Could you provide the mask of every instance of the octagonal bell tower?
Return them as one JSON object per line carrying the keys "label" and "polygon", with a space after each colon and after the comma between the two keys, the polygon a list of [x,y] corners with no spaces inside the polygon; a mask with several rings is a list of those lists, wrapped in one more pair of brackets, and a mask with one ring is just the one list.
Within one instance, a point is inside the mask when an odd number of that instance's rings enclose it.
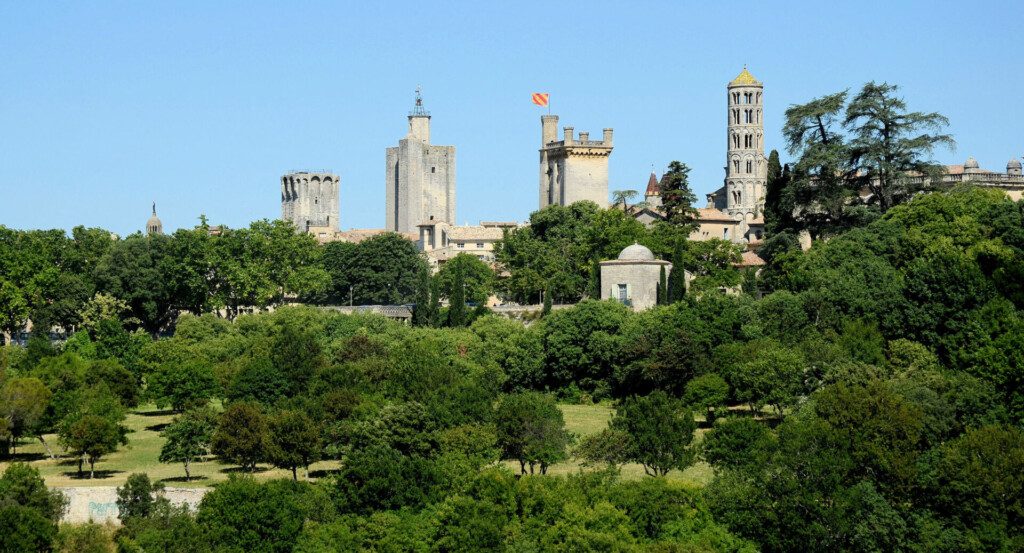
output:
{"label": "octagonal bell tower", "polygon": [[735,216],[739,215],[748,222],[761,215],[766,188],[767,164],[764,154],[763,85],[744,67],[743,71],[728,84],[727,160],[725,170],[726,213]]}

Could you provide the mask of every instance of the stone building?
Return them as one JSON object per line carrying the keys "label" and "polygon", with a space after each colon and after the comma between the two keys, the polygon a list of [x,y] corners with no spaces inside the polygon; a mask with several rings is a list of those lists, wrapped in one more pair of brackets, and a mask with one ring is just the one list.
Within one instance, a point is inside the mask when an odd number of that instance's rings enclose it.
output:
{"label": "stone building", "polygon": [[456,191],[455,158],[456,150],[454,146],[438,146],[430,144],[430,113],[424,109],[419,89],[417,89],[414,109],[408,114],[409,128],[406,137],[400,140],[398,146],[386,149],[386,229],[403,233],[415,233],[419,224],[424,221],[434,220],[452,223],[456,220]]}
{"label": "stone building", "polygon": [[[1003,190],[1011,200],[1017,201],[1024,197],[1024,178],[1021,161],[1012,157],[1007,164],[1005,174],[980,168],[979,164],[975,158],[969,156],[963,165],[947,165],[939,181],[946,186],[952,186],[964,183],[969,183],[975,186],[997,188]],[[911,179],[926,179],[929,177],[919,176]]]}
{"label": "stone building", "polygon": [[650,249],[638,244],[634,244],[623,249],[616,260],[600,261],[601,299],[613,299],[631,307],[635,311],[649,309],[657,304],[659,287],[662,267],[665,271],[666,282],[672,269],[672,264],[666,261],[656,259]]}
{"label": "stone building", "polygon": [[611,128],[604,128],[602,140],[590,140],[589,133],[581,131],[576,139],[573,127],[564,127],[562,140],[557,140],[558,115],[545,115],[541,117],[542,127],[542,141],[540,151],[539,209],[551,205],[566,205],[583,200],[592,201],[602,208],[608,208],[608,161],[613,145]]}
{"label": "stone building", "polygon": [[728,122],[727,127],[727,155],[724,186],[713,194],[716,208],[732,216],[736,216],[748,223],[759,217],[763,210],[767,178],[767,160],[764,153],[763,86],[745,67],[740,74],[727,85]]}
{"label": "stone building", "polygon": [[281,219],[293,223],[297,230],[304,232],[327,233],[336,231],[339,224],[339,193],[340,177],[330,172],[312,172],[300,171],[289,173],[281,177]]}
{"label": "stone building", "polygon": [[461,253],[472,255],[489,264],[494,264],[494,247],[496,242],[502,239],[505,230],[518,227],[516,222],[482,222],[478,225],[454,226],[442,221],[427,221],[418,225],[419,231],[418,245],[421,251],[425,252],[432,268],[436,269],[452,258]]}
{"label": "stone building", "polygon": [[146,223],[146,231],[147,235],[156,235],[163,234],[162,223],[156,212],[155,201],[152,206],[152,213]]}

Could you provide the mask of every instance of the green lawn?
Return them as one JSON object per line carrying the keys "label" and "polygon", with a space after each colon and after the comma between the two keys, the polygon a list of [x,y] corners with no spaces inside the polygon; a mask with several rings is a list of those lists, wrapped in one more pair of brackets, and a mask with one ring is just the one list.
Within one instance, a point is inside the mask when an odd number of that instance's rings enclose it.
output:
{"label": "green lawn", "polygon": [[[84,478],[77,478],[77,460],[70,458],[48,459],[43,445],[37,441],[30,442],[24,439],[18,449],[18,460],[32,460],[32,464],[39,469],[48,486],[118,486],[123,484],[129,474],[136,472],[145,472],[153,479],[164,482],[167,486],[184,487],[203,487],[226,479],[238,467],[219,462],[215,458],[191,465],[192,481],[185,483],[183,465],[179,463],[170,464],[160,463],[158,459],[163,440],[159,435],[160,430],[173,419],[173,413],[157,410],[154,405],[146,405],[128,415],[125,422],[129,429],[128,445],[101,459],[96,465],[96,479],[88,479],[88,464],[84,465]],[[255,476],[260,479],[291,477],[290,472],[262,464]],[[337,462],[321,462],[310,467],[311,472],[337,468]],[[61,454],[55,435],[46,435],[46,439],[56,454]],[[0,470],[6,467],[6,463],[0,463]]]}
{"label": "green lawn", "polygon": [[[158,459],[163,440],[159,435],[160,430],[173,419],[173,413],[157,410],[154,405],[147,405],[129,414],[125,422],[130,429],[128,446],[100,460],[96,465],[96,479],[88,479],[88,464],[84,466],[84,479],[77,476],[77,460],[62,455],[55,435],[44,437],[59,458],[55,460],[49,459],[42,444],[37,441],[23,440],[19,445],[17,459],[31,462],[41,472],[48,486],[120,486],[130,473],[144,472],[154,479],[175,487],[204,487],[226,479],[237,467],[222,463],[215,458],[191,465],[192,481],[185,483],[183,465],[159,463]],[[581,437],[599,432],[606,427],[614,411],[609,405],[561,405],[568,430]],[[699,463],[682,472],[676,471],[669,473],[668,478],[703,487],[712,477],[711,468],[706,463]],[[592,470],[571,459],[548,468],[550,474],[571,474],[581,470]],[[255,476],[259,479],[283,478],[290,477],[290,472],[262,464]],[[638,479],[645,476],[641,465],[629,464],[620,468],[624,479]],[[340,467],[336,461],[324,461],[310,467],[313,476]],[[508,467],[518,470],[518,463],[507,462]],[[1,472],[8,463],[0,463]],[[703,431],[698,429],[698,439]]]}

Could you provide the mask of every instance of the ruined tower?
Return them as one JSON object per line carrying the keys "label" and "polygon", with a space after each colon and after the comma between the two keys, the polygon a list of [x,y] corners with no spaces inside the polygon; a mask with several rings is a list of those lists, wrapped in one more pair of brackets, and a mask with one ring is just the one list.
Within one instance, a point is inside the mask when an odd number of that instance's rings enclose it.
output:
{"label": "ruined tower", "polygon": [[281,177],[282,220],[292,222],[299,231],[307,232],[313,227],[325,227],[337,230],[339,222],[339,191],[340,177],[328,172],[309,172],[302,171],[289,173]]}
{"label": "ruined tower", "polygon": [[542,144],[540,150],[540,172],[539,207],[543,208],[549,205],[566,205],[583,200],[589,200],[604,208],[608,208],[608,160],[613,147],[611,128],[604,128],[602,141],[590,140],[588,132],[580,132],[578,138],[574,137],[574,127],[564,127],[562,140],[557,140],[558,115],[545,115],[541,117],[542,127]]}
{"label": "ruined tower", "polygon": [[443,221],[454,225],[456,214],[455,147],[430,145],[430,114],[423,106],[420,90],[417,89],[415,106],[408,116],[409,128],[407,135],[399,141],[398,146],[386,149],[386,215],[385,228],[392,231],[407,233],[418,232],[417,226],[428,221]]}
{"label": "ruined tower", "polygon": [[725,201],[715,203],[724,203],[723,211],[734,216],[738,215],[748,222],[760,216],[763,206],[767,174],[767,163],[764,154],[763,85],[744,67],[741,73],[728,84],[727,160],[725,170]]}

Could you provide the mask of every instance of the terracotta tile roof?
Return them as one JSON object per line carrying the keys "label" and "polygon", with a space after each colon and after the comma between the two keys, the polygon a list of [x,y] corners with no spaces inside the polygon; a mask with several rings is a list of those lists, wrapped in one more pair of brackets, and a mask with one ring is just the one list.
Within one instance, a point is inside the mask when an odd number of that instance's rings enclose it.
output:
{"label": "terracotta tile roof", "polygon": [[448,236],[449,240],[500,240],[503,236],[503,228],[497,227],[469,226],[464,226],[460,227],[450,227],[448,230]]}
{"label": "terracotta tile roof", "polygon": [[763,266],[767,264],[757,253],[747,250],[742,253],[742,258],[740,262],[735,265],[740,268],[747,267]]}
{"label": "terracotta tile roof", "polygon": [[709,207],[695,209],[697,212],[697,221],[720,221],[735,222],[735,219],[727,214],[715,208]]}
{"label": "terracotta tile roof", "polygon": [[[353,243],[358,243],[375,236],[386,233],[391,232],[385,229],[352,229],[345,231],[340,231],[334,234],[338,240]],[[412,233],[396,233],[412,242],[418,240],[418,236]]]}
{"label": "terracotta tile roof", "polygon": [[646,189],[645,196],[656,196],[660,195],[660,186],[658,181],[654,173],[652,172],[649,179]]}

